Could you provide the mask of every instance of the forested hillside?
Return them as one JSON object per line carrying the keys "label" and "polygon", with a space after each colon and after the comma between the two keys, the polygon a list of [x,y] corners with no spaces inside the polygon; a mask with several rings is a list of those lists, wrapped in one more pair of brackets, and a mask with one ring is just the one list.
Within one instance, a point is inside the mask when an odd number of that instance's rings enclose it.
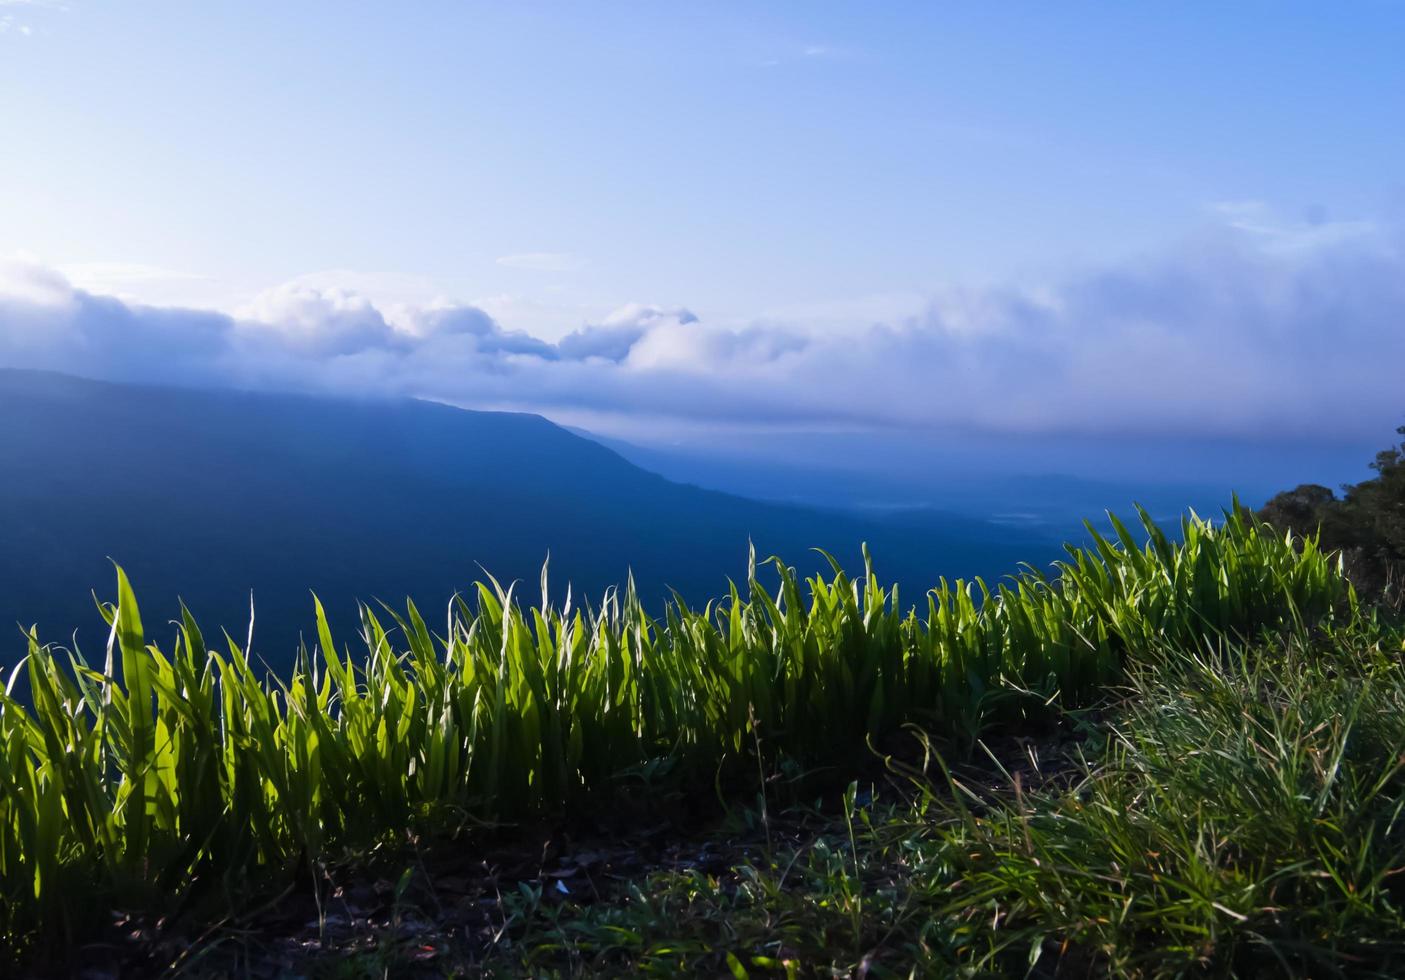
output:
{"label": "forested hillside", "polygon": [[[122,564],[144,596],[152,636],[165,636],[182,598],[210,630],[246,636],[251,592],[256,606],[255,651],[271,663],[285,667],[312,620],[312,591],[323,600],[335,625],[354,627],[356,600],[414,598],[438,620],[450,596],[489,572],[505,582],[520,580],[534,597],[548,552],[555,589],[595,597],[632,574],[642,597],[656,610],[672,590],[701,602],[746,573],[749,540],[762,556],[783,552],[805,572],[826,566],[813,547],[828,548],[849,565],[859,560],[859,542],[868,541],[882,573],[910,589],[914,600],[941,575],[1001,574],[1020,561],[1045,561],[1057,555],[1057,544],[1023,532],[959,518],[876,524],[835,512],[764,504],[666,481],[535,415],[467,411],[423,401],[329,398],[99,383],[56,374],[0,370],[0,596],[0,623],[40,624],[49,638],[66,637],[77,627],[85,649],[97,649],[107,636],[90,595],[108,589],[114,561]],[[22,651],[18,629],[0,636],[0,663],[13,663]]]}

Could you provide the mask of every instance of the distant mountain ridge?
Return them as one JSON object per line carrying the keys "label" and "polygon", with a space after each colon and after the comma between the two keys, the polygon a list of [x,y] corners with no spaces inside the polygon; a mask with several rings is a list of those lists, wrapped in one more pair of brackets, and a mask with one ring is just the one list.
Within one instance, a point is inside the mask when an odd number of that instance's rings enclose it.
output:
{"label": "distant mountain ridge", "polygon": [[[762,557],[775,552],[804,570],[820,567],[812,546],[831,550],[850,567],[857,566],[859,542],[869,541],[883,578],[901,582],[911,604],[941,576],[1002,575],[1022,560],[1043,561],[1055,555],[1048,540],[1017,530],[960,518],[925,519],[910,526],[806,508],[763,503],[671,482],[536,415],[469,411],[417,400],[365,400],[107,383],[51,373],[0,369],[0,623],[40,624],[41,638],[64,643],[75,628],[85,654],[97,656],[106,636],[88,593],[110,599],[113,577],[109,558],[124,565],[135,584],[150,634],[165,636],[181,595],[212,636],[219,626],[242,638],[252,589],[256,609],[255,650],[274,664],[286,664],[311,621],[311,591],[318,593],[342,628],[354,624],[354,600],[380,598],[395,606],[411,595],[433,625],[449,597],[489,571],[505,582],[520,579],[535,599],[542,562],[550,551],[552,591],[596,598],[632,570],[642,594],[660,603],[671,589],[696,602],[724,593],[727,577],[744,577],[748,538]],[[13,664],[24,646],[16,629],[0,631],[0,664]]]}
{"label": "distant mountain ridge", "polygon": [[[1160,520],[1175,522],[1189,507],[1212,516],[1230,502],[1232,485],[1213,481],[1123,480],[1077,476],[1064,472],[1006,471],[953,461],[922,475],[869,465],[869,460],[854,457],[838,462],[804,464],[759,454],[747,457],[723,455],[713,447],[667,447],[638,444],[573,428],[573,432],[600,443],[641,467],[672,480],[737,494],[751,499],[843,510],[878,520],[920,523],[931,519],[976,519],[1020,526],[1060,538],[1081,534],[1083,519],[1096,518],[1108,509],[1127,514],[1135,503],[1145,507]],[[1263,492],[1250,486],[1246,497],[1254,503]],[[817,457],[831,460],[842,453],[832,448]]]}

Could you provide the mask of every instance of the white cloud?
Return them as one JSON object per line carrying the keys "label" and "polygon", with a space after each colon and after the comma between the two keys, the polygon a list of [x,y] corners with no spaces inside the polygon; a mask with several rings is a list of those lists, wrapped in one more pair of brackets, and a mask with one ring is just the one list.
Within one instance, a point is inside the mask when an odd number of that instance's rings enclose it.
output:
{"label": "white cloud", "polygon": [[681,328],[698,322],[698,318],[688,310],[681,308],[660,308],[636,303],[623,306],[610,313],[598,324],[587,325],[562,338],[556,346],[563,358],[571,360],[601,359],[620,363],[630,358],[645,336],[660,329]]}
{"label": "white cloud", "polygon": [[[0,257],[0,303],[7,299],[13,302],[31,304],[40,308],[62,306],[72,301],[73,293],[69,282],[60,271],[47,268],[33,256],[23,253],[18,253],[7,258]],[[5,329],[0,324],[0,333]]]}
{"label": "white cloud", "polygon": [[363,296],[384,311],[403,305],[427,305],[443,301],[442,291],[429,276],[402,273],[370,272],[345,268],[331,268],[303,274],[291,279],[290,283],[318,290],[343,290]]}
{"label": "white cloud", "polygon": [[346,289],[320,289],[297,283],[288,283],[260,294],[238,312],[239,329],[251,333],[272,333],[284,345],[297,352],[316,355],[344,355],[370,349],[395,347],[397,334],[379,310],[364,297]]}
{"label": "white cloud", "polygon": [[513,408],[595,420],[603,428],[644,418],[682,427],[733,426],[937,428],[999,433],[1350,437],[1379,431],[1405,414],[1405,262],[1389,234],[1317,234],[1285,249],[1280,238],[1300,233],[1295,225],[1240,208],[1228,223],[1155,257],[1084,273],[1037,289],[1009,287],[942,291],[917,303],[910,297],[859,303],[820,322],[796,315],[726,326],[707,322],[684,308],[633,304],[551,340],[506,328],[483,307],[437,301],[383,307],[352,288],[297,281],[266,291],[233,315],[138,306],[78,288],[60,273],[24,259],[0,264],[0,365],[50,368],[98,377],[421,396],[473,407]]}
{"label": "white cloud", "polygon": [[734,378],[764,370],[787,353],[803,351],[811,342],[800,334],[773,327],[753,327],[741,330],[715,330],[696,325],[696,320],[661,317],[651,322],[632,345],[624,362],[630,368],[640,371],[671,371],[704,376],[717,372],[726,372]]}

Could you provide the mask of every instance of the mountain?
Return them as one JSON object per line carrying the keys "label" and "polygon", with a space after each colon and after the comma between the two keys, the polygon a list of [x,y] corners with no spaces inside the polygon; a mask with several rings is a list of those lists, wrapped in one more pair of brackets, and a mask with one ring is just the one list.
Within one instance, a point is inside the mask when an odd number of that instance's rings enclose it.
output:
{"label": "mountain", "polygon": [[[745,576],[748,538],[762,557],[776,552],[805,571],[820,567],[812,546],[829,549],[852,569],[859,567],[859,543],[869,542],[882,578],[902,582],[908,604],[941,576],[1004,575],[1020,560],[1043,561],[1057,555],[1053,542],[1029,531],[931,513],[911,525],[807,507],[768,504],[668,481],[536,415],[468,411],[416,400],[363,400],[107,383],[42,372],[0,370],[0,622],[40,625],[41,638],[66,642],[74,629],[85,656],[98,659],[107,634],[90,597],[112,598],[112,560],[123,564],[137,590],[149,635],[166,642],[182,596],[209,635],[222,626],[241,639],[246,633],[251,589],[255,602],[255,651],[274,665],[286,664],[312,621],[311,591],[317,592],[342,630],[352,628],[357,598],[400,604],[408,594],[434,624],[451,595],[490,571],[505,583],[520,579],[526,596],[536,599],[541,566],[549,551],[553,595],[560,599],[569,580],[575,596],[594,599],[632,571],[643,594],[660,605],[671,587],[693,602],[722,594],[728,577]],[[0,664],[12,664],[24,649],[18,630],[0,633]]]}
{"label": "mountain", "polygon": [[[1188,507],[1204,515],[1218,515],[1236,492],[1251,506],[1267,499],[1276,485],[1252,474],[1255,469],[1269,470],[1261,455],[1303,456],[1275,447],[1163,446],[1149,438],[1136,454],[1108,439],[1100,466],[1090,459],[1087,448],[1066,440],[1048,439],[1041,446],[978,447],[925,445],[911,434],[810,434],[802,440],[792,437],[782,446],[761,436],[744,443],[705,443],[667,446],[636,443],[573,430],[606,446],[637,465],[670,479],[762,500],[806,506],[824,505],[882,520],[897,520],[908,525],[957,515],[1038,530],[1060,539],[1081,536],[1083,520],[1110,510],[1124,515],[1140,504],[1161,521],[1175,525]],[[1361,469],[1360,454],[1343,459],[1317,452],[1317,465],[1304,461],[1303,472],[1350,474]],[[1153,467],[1135,458],[1147,449],[1161,454]],[[1056,465],[1077,469],[1079,476],[1049,468]],[[1241,466],[1228,465],[1224,459],[1248,461]],[[1102,474],[1111,459],[1113,474]]]}

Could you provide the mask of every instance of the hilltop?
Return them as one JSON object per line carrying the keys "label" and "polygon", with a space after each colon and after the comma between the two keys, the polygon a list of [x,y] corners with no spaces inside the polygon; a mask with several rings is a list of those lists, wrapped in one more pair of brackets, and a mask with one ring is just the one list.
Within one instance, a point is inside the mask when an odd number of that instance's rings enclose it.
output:
{"label": "hilltop", "polygon": [[[89,595],[107,589],[114,560],[155,603],[147,611],[153,630],[178,616],[179,595],[210,629],[246,635],[251,591],[256,604],[255,652],[279,667],[289,664],[317,593],[339,626],[356,625],[355,600],[412,598],[436,610],[488,570],[504,582],[521,581],[534,596],[547,555],[554,589],[597,597],[632,574],[636,587],[656,610],[673,591],[700,603],[746,574],[749,542],[762,554],[785,553],[805,572],[827,566],[811,548],[826,548],[851,565],[867,540],[885,575],[909,588],[914,600],[942,575],[1002,574],[1020,561],[1045,561],[1058,554],[1057,542],[1027,532],[945,514],[919,522],[869,521],[842,512],[762,503],[665,480],[624,460],[617,453],[531,414],[471,411],[412,399],[354,399],[96,382],[53,373],[0,370],[0,467],[0,623],[42,624],[49,636],[68,636],[75,628],[93,649],[106,637]],[[21,652],[17,630],[0,640],[0,664],[15,662]]]}

